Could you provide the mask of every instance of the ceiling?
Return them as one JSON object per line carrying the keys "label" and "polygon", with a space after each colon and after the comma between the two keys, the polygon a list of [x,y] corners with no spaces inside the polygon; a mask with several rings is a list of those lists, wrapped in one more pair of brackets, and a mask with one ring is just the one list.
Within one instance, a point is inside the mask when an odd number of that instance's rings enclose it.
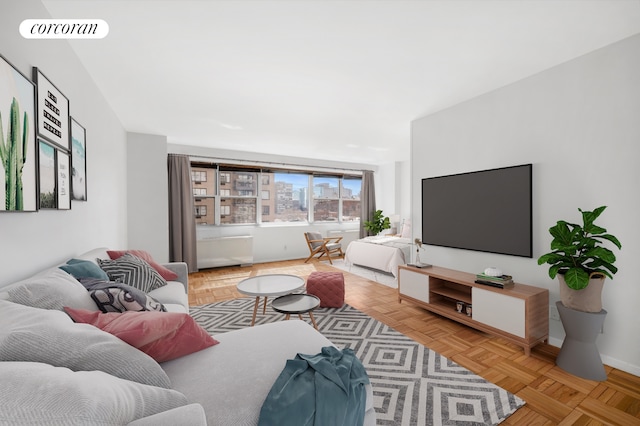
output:
{"label": "ceiling", "polygon": [[69,41],[127,131],[166,135],[170,143],[369,164],[408,160],[411,121],[534,74],[640,32],[640,0],[471,0],[421,1],[384,0],[190,1],[126,0],[95,1],[42,0],[53,18],[101,18],[109,24],[109,34],[105,39]]}

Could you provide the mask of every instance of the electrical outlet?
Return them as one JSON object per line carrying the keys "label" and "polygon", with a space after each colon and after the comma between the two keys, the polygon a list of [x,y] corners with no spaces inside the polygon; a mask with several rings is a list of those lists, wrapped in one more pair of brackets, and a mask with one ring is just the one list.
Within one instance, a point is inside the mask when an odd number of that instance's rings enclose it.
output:
{"label": "electrical outlet", "polygon": [[550,305],[549,308],[549,318],[555,320],[560,321],[560,318],[558,310],[556,306],[554,305]]}

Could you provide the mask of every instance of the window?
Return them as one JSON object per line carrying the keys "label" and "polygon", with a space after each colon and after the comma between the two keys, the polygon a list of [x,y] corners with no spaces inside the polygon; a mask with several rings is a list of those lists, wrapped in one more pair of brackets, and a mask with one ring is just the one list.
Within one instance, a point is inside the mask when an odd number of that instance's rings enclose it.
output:
{"label": "window", "polygon": [[[268,191],[271,196],[267,200],[263,197],[262,202],[262,206],[269,206],[269,214],[264,214],[264,210],[261,218],[263,223],[274,222],[308,222],[308,198],[309,174],[296,173],[276,172],[270,173],[262,172],[263,180],[262,191]],[[267,177],[266,181],[269,184],[265,184],[265,176]]]}
{"label": "window", "polygon": [[191,176],[192,181],[196,184],[207,181],[207,172],[203,170],[196,170],[192,169]]}
{"label": "window", "polygon": [[192,167],[191,176],[193,185],[192,188],[194,200],[196,223],[199,225],[215,225],[215,219],[216,169],[215,165],[207,164],[192,163]]}
{"label": "window", "polygon": [[198,162],[192,162],[192,190],[194,198],[194,212],[197,225],[220,225],[305,222],[356,222],[360,220],[360,210],[361,176],[353,176],[317,174],[296,170],[283,170],[264,171],[232,165],[220,165]]}
{"label": "window", "polygon": [[237,224],[256,223],[256,198],[221,198],[221,209],[222,215],[220,223],[223,224]]}
{"label": "window", "polygon": [[353,222],[360,221],[361,204],[360,200],[362,181],[361,177],[343,177],[342,182],[341,196],[342,204],[342,211],[341,220],[344,222]]}
{"label": "window", "polygon": [[257,218],[258,172],[249,170],[236,170],[230,171],[224,170],[220,172],[220,202],[221,210],[224,206],[224,213],[221,212],[220,224],[238,224],[257,223]]}
{"label": "window", "polygon": [[338,177],[324,176],[313,176],[313,217],[314,221],[338,221],[339,213],[340,190]]}

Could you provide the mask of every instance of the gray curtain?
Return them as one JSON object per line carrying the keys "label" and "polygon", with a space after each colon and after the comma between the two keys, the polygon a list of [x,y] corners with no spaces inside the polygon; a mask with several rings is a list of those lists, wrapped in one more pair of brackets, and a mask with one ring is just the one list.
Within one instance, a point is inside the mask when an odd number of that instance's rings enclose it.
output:
{"label": "gray curtain", "polygon": [[169,253],[170,261],[187,263],[189,272],[197,272],[197,256],[196,233],[194,207],[192,191],[190,159],[184,155],[168,154],[169,215]]}
{"label": "gray curtain", "polygon": [[372,171],[364,171],[362,177],[361,202],[360,239],[372,234],[364,229],[364,221],[371,220],[376,209],[374,175]]}

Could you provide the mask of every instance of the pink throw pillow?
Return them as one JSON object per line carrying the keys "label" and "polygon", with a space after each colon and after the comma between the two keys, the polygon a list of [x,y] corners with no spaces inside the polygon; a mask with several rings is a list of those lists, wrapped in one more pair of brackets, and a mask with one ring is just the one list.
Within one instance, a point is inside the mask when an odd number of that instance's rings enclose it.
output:
{"label": "pink throw pillow", "polygon": [[170,270],[154,261],[151,255],[147,252],[143,250],[108,250],[107,253],[111,259],[111,260],[115,260],[127,253],[142,259],[146,261],[152,267],[167,281],[174,281],[179,277],[176,273]]}
{"label": "pink throw pillow", "polygon": [[158,362],[163,362],[196,352],[219,343],[201,327],[187,313],[180,313],[149,311],[129,311],[122,313],[106,313],[63,307],[75,322],[90,324],[117,337],[140,350],[153,358]]}

